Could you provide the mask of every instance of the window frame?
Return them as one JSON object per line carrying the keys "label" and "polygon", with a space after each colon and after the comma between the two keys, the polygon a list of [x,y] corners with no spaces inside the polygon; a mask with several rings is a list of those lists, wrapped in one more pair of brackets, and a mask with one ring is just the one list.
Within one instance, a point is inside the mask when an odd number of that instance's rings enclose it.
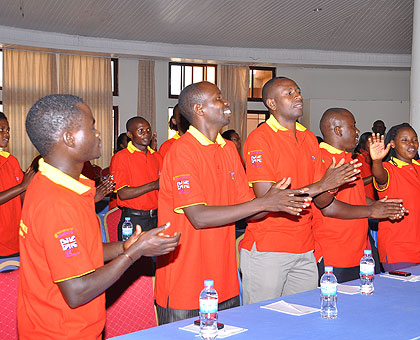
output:
{"label": "window frame", "polygon": [[119,106],[117,105],[113,105],[113,127],[114,131],[113,140],[114,141],[113,146],[113,150],[115,150],[117,145],[117,141],[119,134]]}
{"label": "window frame", "polygon": [[119,96],[119,82],[118,84],[119,74],[118,76],[119,64],[118,66],[119,59],[117,58],[111,58],[111,61],[114,63],[111,63],[111,68],[113,64],[114,65],[113,70],[113,81],[114,83],[113,96]]}
{"label": "window frame", "polygon": [[[258,70],[267,71],[271,71],[272,73],[272,78],[276,77],[276,67],[271,67],[253,66],[249,66],[249,71]],[[250,98],[249,96],[247,100],[250,102],[262,102],[262,98],[259,98],[253,97],[254,86],[254,77],[252,77],[250,78],[251,86],[251,96]],[[253,74],[253,72],[250,73]]]}
{"label": "window frame", "polygon": [[[3,69],[4,58],[4,54],[3,54],[2,63],[0,66],[2,69],[3,70],[4,68]],[[1,47],[0,50],[0,52],[3,53],[3,51]],[[2,86],[0,86],[0,91],[2,91]],[[3,83],[3,78],[1,83],[2,85]],[[3,76],[3,72],[2,73],[2,78]]]}
{"label": "window frame", "polygon": [[[191,67],[198,66],[203,67],[203,72],[208,70],[204,67],[211,66],[209,67],[214,67],[215,71],[215,83],[217,86],[217,64],[194,63],[173,62],[169,62],[168,86],[168,98],[173,99],[178,99],[180,95],[172,95],[171,92],[171,84],[172,76],[171,67],[172,65],[185,66],[193,66]],[[185,86],[183,88],[183,84],[185,84],[185,78],[183,73],[181,70],[181,86],[182,90]]]}

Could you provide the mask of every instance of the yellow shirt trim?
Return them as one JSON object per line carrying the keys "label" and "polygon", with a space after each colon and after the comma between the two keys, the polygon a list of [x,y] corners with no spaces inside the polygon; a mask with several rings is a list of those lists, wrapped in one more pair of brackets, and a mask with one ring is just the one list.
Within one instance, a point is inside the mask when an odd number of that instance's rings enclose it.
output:
{"label": "yellow shirt trim", "polygon": [[[393,157],[390,158],[392,159],[388,162],[395,164],[398,168],[402,168],[404,166],[409,165],[409,163],[407,163],[397,158]],[[412,159],[413,164],[420,165],[420,163],[413,159],[413,161]]]}
{"label": "yellow shirt trim", "polygon": [[196,203],[192,204],[179,207],[175,208],[174,211],[175,212],[180,214],[184,214],[184,212],[183,208],[197,205],[207,205],[207,203],[203,202],[199,203]]}
{"label": "yellow shirt trim", "polygon": [[[269,118],[266,122],[274,132],[281,131],[287,131],[288,129],[282,126],[272,114],[271,114]],[[297,122],[296,123],[296,130],[301,131],[305,131],[306,129],[304,126]]]}
{"label": "yellow shirt trim", "polygon": [[[69,176],[58,169],[49,164],[45,162],[43,158],[39,159],[39,171],[53,182],[57,184],[65,187],[81,195],[85,193],[92,188],[86,185],[85,185]],[[80,175],[80,178],[87,179],[84,175]]]}
{"label": "yellow shirt trim", "polygon": [[[139,152],[144,152],[133,145],[132,141],[130,141],[127,146],[127,148],[130,153]],[[147,145],[147,150],[152,154],[156,151],[154,150],[148,146]]]}
{"label": "yellow shirt trim", "polygon": [[203,134],[197,129],[194,126],[190,125],[190,126],[187,132],[188,132],[203,145],[205,146],[214,144],[216,143],[222,146],[223,148],[226,144],[226,142],[220,134],[221,133],[218,134],[216,138],[216,142],[214,142],[210,140]]}
{"label": "yellow shirt trim", "polygon": [[387,188],[388,190],[390,177],[389,175],[389,171],[385,168],[384,168],[387,173],[387,182],[385,187],[383,188],[379,188],[379,186],[377,182],[376,181],[375,177],[373,177],[373,182],[374,186],[377,191],[385,191]]}
{"label": "yellow shirt trim", "polygon": [[3,158],[8,158],[10,155],[10,153],[5,151],[0,150],[0,156],[5,157]]}
{"label": "yellow shirt trim", "polygon": [[182,136],[180,136],[178,131],[177,130],[175,134],[172,138],[176,140],[180,138]]}
{"label": "yellow shirt trim", "polygon": [[57,283],[65,281],[76,278],[86,275],[95,271],[94,269],[92,270],[91,270],[85,273],[78,275],[67,278],[60,280],[55,281],[53,282]]}
{"label": "yellow shirt trim", "polygon": [[320,148],[323,149],[327,150],[328,152],[332,154],[336,154],[347,153],[346,151],[338,149],[334,147],[327,143],[323,142],[322,141],[319,145]]}

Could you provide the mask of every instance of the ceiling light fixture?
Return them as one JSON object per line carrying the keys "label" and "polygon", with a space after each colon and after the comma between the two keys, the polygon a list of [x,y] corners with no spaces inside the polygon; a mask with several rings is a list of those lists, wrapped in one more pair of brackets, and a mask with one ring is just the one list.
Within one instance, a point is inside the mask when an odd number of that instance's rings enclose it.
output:
{"label": "ceiling light fixture", "polygon": [[319,12],[323,9],[319,7],[318,7],[312,10],[315,12]]}

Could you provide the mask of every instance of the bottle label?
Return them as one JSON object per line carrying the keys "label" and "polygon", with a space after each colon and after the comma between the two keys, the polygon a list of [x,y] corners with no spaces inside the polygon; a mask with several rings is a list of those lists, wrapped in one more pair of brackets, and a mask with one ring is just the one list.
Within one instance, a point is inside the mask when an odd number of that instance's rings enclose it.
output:
{"label": "bottle label", "polygon": [[126,236],[131,236],[133,231],[131,227],[123,227],[122,230],[122,234]]}
{"label": "bottle label", "polygon": [[218,311],[218,299],[200,299],[200,313],[217,313]]}
{"label": "bottle label", "polygon": [[364,275],[373,275],[374,273],[374,264],[367,264],[365,263],[360,265],[360,273]]}
{"label": "bottle label", "polygon": [[337,293],[337,284],[335,283],[325,282],[327,283],[321,283],[321,294],[324,295],[336,295]]}

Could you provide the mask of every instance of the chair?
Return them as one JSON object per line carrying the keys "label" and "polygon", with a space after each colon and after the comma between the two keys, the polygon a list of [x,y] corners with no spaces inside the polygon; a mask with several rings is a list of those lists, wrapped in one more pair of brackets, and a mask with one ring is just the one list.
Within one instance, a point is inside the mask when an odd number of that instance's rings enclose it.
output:
{"label": "chair", "polygon": [[122,212],[117,206],[116,208],[112,209],[105,214],[104,219],[104,227],[106,238],[109,242],[118,241],[118,224],[120,220]]}
{"label": "chair", "polygon": [[15,270],[19,268],[20,264],[19,260],[19,256],[18,256],[7,259],[3,260],[5,261],[0,262],[0,272],[3,272]]}
{"label": "chair", "polygon": [[[0,339],[7,339],[9,340],[18,339],[17,326],[17,305],[18,285],[18,281],[19,269],[8,272],[4,272],[0,273]],[[10,262],[17,262],[15,261],[7,261]],[[9,264],[12,266],[14,264]]]}
{"label": "chair", "polygon": [[155,311],[153,290],[154,270],[152,258],[144,257],[138,261],[122,275],[122,277],[111,286],[106,292],[107,314],[107,320],[105,326],[105,339],[157,326],[157,321]]}

